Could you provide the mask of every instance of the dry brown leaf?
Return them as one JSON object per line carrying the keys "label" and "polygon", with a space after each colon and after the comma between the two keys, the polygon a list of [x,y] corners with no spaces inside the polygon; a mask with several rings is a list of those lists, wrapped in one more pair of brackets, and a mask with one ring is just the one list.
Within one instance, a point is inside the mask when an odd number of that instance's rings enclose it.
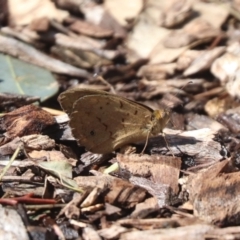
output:
{"label": "dry brown leaf", "polygon": [[12,138],[17,137],[34,134],[38,134],[42,132],[45,128],[55,124],[56,123],[54,118],[52,115],[45,111],[40,108],[33,105],[27,105],[4,115],[4,116],[1,117],[1,131],[6,131],[5,135],[9,138],[14,139]]}
{"label": "dry brown leaf", "polygon": [[49,19],[46,17],[41,17],[43,18],[39,18],[33,19],[33,20],[28,27],[33,31],[41,32],[45,32],[49,30],[50,24]]}
{"label": "dry brown leaf", "polygon": [[169,240],[178,240],[180,235],[181,240],[182,239],[196,240],[200,240],[204,239],[206,233],[210,232],[209,231],[214,229],[214,227],[210,225],[204,224],[195,224],[197,225],[184,226],[186,227],[169,228],[165,229],[165,228],[161,229],[157,229],[141,231],[139,230],[131,231],[121,234],[121,236],[120,240],[131,240],[135,239],[142,240],[151,240],[157,237],[160,239]]}
{"label": "dry brown leaf", "polygon": [[146,196],[146,192],[145,190],[134,185],[126,181],[107,175],[98,175],[98,176],[91,177],[93,176],[85,177],[78,177],[74,178],[74,179],[80,188],[89,189],[91,189],[97,187],[103,191],[108,190],[108,192],[105,196],[105,201],[111,204],[118,205],[125,208],[133,207],[136,203],[137,202],[141,202]]}
{"label": "dry brown leaf", "polygon": [[125,30],[110,13],[105,9],[103,5],[95,4],[97,3],[89,2],[90,3],[85,2],[85,4],[81,4],[80,7],[81,11],[84,13],[86,21],[90,23],[94,24],[105,29],[107,29],[113,32],[114,36],[117,38],[123,38],[127,35]]}
{"label": "dry brown leaf", "polygon": [[46,157],[48,161],[64,161],[62,160],[68,161],[68,159],[64,156],[62,152],[54,150],[49,151],[43,150],[38,151],[34,150],[34,151],[28,153],[30,157],[34,159],[34,158],[38,159],[39,158]]}
{"label": "dry brown leaf", "polygon": [[[209,163],[218,161],[222,159],[221,150],[221,144],[213,140],[215,137],[216,131],[208,128],[204,128],[196,130],[183,132],[169,129],[165,128],[163,132],[166,134],[165,137],[168,144],[168,149],[171,149],[170,153],[172,153],[175,155],[184,153],[190,156],[194,156],[195,162],[199,164],[201,163],[207,162]],[[165,147],[159,145],[159,139],[155,144],[156,147],[152,149],[152,152],[155,153],[161,152]]]}
{"label": "dry brown leaf", "polygon": [[232,48],[228,48],[228,52],[214,61],[211,68],[211,72],[221,81],[222,86],[224,86],[229,94],[233,97],[240,97],[239,91],[240,89],[240,77],[239,79],[240,73],[240,67],[239,53],[237,49],[239,50],[239,44],[236,45],[235,42],[232,46]]}
{"label": "dry brown leaf", "polygon": [[234,172],[236,171],[229,160],[226,160],[215,164],[209,168],[201,172],[196,175],[189,178],[189,189],[191,194],[190,198],[193,203],[194,209],[194,215],[195,215],[207,222],[222,225],[226,225],[231,224],[234,222],[239,222],[239,214],[240,210],[238,202],[238,195],[232,193],[238,192],[239,180],[239,172]]}
{"label": "dry brown leaf", "polygon": [[210,117],[215,118],[221,113],[224,112],[229,109],[237,107],[240,104],[233,100],[230,96],[226,96],[221,98],[219,97],[218,97],[208,100],[204,107],[205,111],[207,112]]}
{"label": "dry brown leaf", "polygon": [[[238,105],[237,103],[238,107],[232,109],[228,109],[225,113],[222,113],[218,115],[217,120],[218,121],[222,124],[229,130],[233,133],[238,134],[240,131],[240,127],[239,120],[240,112],[239,103]],[[238,152],[237,147],[233,153],[238,155]]]}
{"label": "dry brown leaf", "polygon": [[53,2],[49,0],[18,0],[17,3],[18,7],[16,7],[16,1],[14,0],[9,0],[8,2],[9,14],[9,21],[11,25],[21,25],[30,24],[34,19],[39,18],[46,17],[50,19],[55,19],[61,22],[64,19],[70,14],[66,11],[61,10],[56,8]]}
{"label": "dry brown leaf", "polygon": [[130,0],[132,1],[126,0],[105,0],[104,3],[106,10],[111,13],[111,14],[122,26],[126,26],[128,24],[127,21],[128,20],[132,20],[136,18],[142,9],[144,4],[144,1],[142,0]]}
{"label": "dry brown leaf", "polygon": [[67,74],[69,75],[81,77],[85,77],[89,76],[89,73],[83,69],[77,68],[63,62],[53,58],[28,45],[14,39],[3,36],[0,35],[0,51],[3,53],[8,54],[14,57],[17,57],[22,60],[26,62],[28,62],[47,69],[51,71],[63,74]]}
{"label": "dry brown leaf", "polygon": [[192,0],[180,0],[182,1],[176,0],[170,0],[172,1],[168,1],[168,4],[163,11],[163,13],[160,20],[160,25],[169,28],[174,27],[185,21],[193,14],[192,7]]}
{"label": "dry brown leaf", "polygon": [[24,136],[21,138],[21,140],[24,144],[24,147],[27,149],[36,150],[40,150],[53,149],[55,147],[55,143],[54,139],[52,139],[46,135],[35,135],[36,134],[32,135]]}
{"label": "dry brown leaf", "polygon": [[132,212],[131,217],[135,219],[139,219],[142,215],[143,214],[147,212],[147,210],[152,211],[150,210],[157,209],[158,205],[158,203],[156,197],[151,197],[153,198],[149,198],[144,201],[145,202],[139,203],[137,204],[134,211]]}
{"label": "dry brown leaf", "polygon": [[193,50],[189,49],[187,50],[180,55],[177,61],[177,68],[179,71],[184,70],[190,66],[192,62],[200,56],[204,51],[202,50]]}
{"label": "dry brown leaf", "polygon": [[113,225],[108,228],[102,229],[98,231],[99,235],[106,239],[110,239],[119,238],[122,233],[130,231],[126,228],[118,225]]}
{"label": "dry brown leaf", "polygon": [[61,33],[57,33],[55,36],[56,43],[57,45],[69,48],[78,49],[89,50],[100,49],[104,47],[104,43],[103,43],[98,40],[94,39],[84,36],[74,36],[74,37],[66,35]]}
{"label": "dry brown leaf", "polygon": [[193,11],[196,11],[200,17],[208,22],[217,29],[220,29],[222,25],[226,20],[230,13],[230,2],[226,1],[222,2],[210,2],[198,1],[198,0],[193,2],[195,3],[192,5]]}
{"label": "dry brown leaf", "polygon": [[168,64],[157,64],[145,65],[140,68],[137,74],[137,76],[139,76],[145,78],[149,80],[160,80],[165,79],[170,76],[171,76],[175,73],[176,69],[176,63],[172,63]]}
{"label": "dry brown leaf", "polygon": [[189,46],[187,46],[176,48],[166,48],[161,40],[152,50],[149,57],[150,59],[150,63],[152,64],[171,63],[175,61],[179,56],[189,48]]}
{"label": "dry brown leaf", "polygon": [[145,58],[149,57],[149,55],[157,44],[169,33],[169,30],[162,28],[158,26],[158,18],[154,19],[155,13],[157,11],[159,11],[159,15],[161,10],[153,7],[152,8],[149,4],[140,15],[134,27],[133,31],[129,34],[127,39],[126,42],[126,46],[133,51],[140,57]]}
{"label": "dry brown leaf", "polygon": [[226,130],[226,129],[222,124],[211,118],[207,116],[203,115],[193,114],[195,115],[191,115],[187,118],[188,124],[188,128],[193,129],[198,129],[207,128],[212,129],[210,130],[217,133],[220,130]]}
{"label": "dry brown leaf", "polygon": [[215,47],[214,49],[210,50],[203,51],[190,65],[183,73],[184,76],[188,76],[202,71],[210,68],[215,59],[225,52],[225,47]]}
{"label": "dry brown leaf", "polygon": [[201,18],[198,18],[190,22],[184,26],[183,30],[186,34],[190,34],[194,36],[197,40],[204,39],[210,38],[211,39],[218,36],[222,33],[220,29],[214,27],[212,24],[205,20]]}
{"label": "dry brown leaf", "polygon": [[76,32],[81,34],[98,38],[110,37],[114,34],[113,33],[111,30],[105,29],[102,27],[100,27],[100,26],[85,22],[86,21],[75,20],[69,27],[70,29]]}
{"label": "dry brown leaf", "polygon": [[148,155],[144,155],[140,156],[136,154],[127,155],[117,154],[117,160],[121,168],[122,168],[130,172],[130,174],[142,177],[148,178],[155,183],[168,185],[171,189],[173,194],[177,194],[179,190],[178,187],[178,180],[180,171],[181,161],[179,158],[167,156],[160,156],[154,155],[150,156]]}

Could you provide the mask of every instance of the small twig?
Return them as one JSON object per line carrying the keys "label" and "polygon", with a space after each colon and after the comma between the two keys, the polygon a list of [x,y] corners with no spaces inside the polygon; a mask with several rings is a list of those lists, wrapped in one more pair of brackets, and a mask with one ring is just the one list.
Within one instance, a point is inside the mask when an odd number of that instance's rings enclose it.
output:
{"label": "small twig", "polygon": [[35,210],[46,209],[61,208],[65,207],[67,205],[65,204],[41,204],[43,205],[39,204],[37,205],[27,205],[24,207],[28,210]]}
{"label": "small twig", "polygon": [[32,179],[32,177],[15,176],[3,176],[1,180],[1,181],[6,183],[7,182],[15,182],[24,183],[36,185],[41,186],[43,186],[43,184],[42,180],[38,181],[40,180],[36,180]]}
{"label": "small twig", "polygon": [[10,167],[11,165],[14,161],[19,153],[20,149],[21,151],[22,145],[19,145],[17,149],[15,151],[12,157],[9,162],[6,166],[2,171],[0,175],[0,181],[2,181],[3,176],[4,176]]}
{"label": "small twig", "polygon": [[57,203],[56,200],[52,199],[33,198],[33,194],[32,193],[25,195],[25,196],[13,198],[1,198],[0,200],[0,204],[12,204],[10,205],[17,203],[34,204],[53,204]]}

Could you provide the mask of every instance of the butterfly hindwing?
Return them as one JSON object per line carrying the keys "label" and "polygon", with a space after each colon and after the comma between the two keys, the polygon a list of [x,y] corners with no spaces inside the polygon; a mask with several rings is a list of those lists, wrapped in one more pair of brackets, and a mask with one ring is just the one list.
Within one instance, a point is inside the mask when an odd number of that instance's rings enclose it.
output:
{"label": "butterfly hindwing", "polygon": [[110,152],[121,146],[129,143],[142,141],[146,140],[149,129],[147,127],[148,123],[151,119],[152,111],[148,108],[141,105],[118,96],[109,94],[105,95],[87,95],[78,99],[73,106],[73,111],[70,118],[70,125],[74,136],[80,144],[86,147],[89,151],[101,153],[105,153]]}

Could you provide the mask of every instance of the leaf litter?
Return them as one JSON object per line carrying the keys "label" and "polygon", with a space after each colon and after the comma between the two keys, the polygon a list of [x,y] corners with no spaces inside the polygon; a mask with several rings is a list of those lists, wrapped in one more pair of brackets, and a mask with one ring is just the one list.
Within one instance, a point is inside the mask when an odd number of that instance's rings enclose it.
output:
{"label": "leaf litter", "polygon": [[[14,204],[17,215],[12,217],[17,222],[15,226],[28,234],[22,235],[21,239],[64,239],[151,239],[155,237],[163,239],[238,239],[240,217],[239,198],[239,123],[239,17],[238,13],[239,5],[238,1],[210,2],[196,0],[146,1],[109,0],[101,1],[41,1],[17,1],[19,6],[24,4],[24,8],[17,8],[14,0],[8,0],[0,9],[1,38],[0,52],[51,71],[59,84],[54,86],[54,92],[59,86],[59,93],[71,88],[91,88],[97,90],[114,91],[119,95],[144,104],[154,109],[171,108],[171,119],[161,135],[149,139],[145,153],[140,155],[145,143],[140,142],[108,154],[97,154],[86,151],[84,147],[76,144],[68,124],[69,119],[67,115],[56,116],[55,109],[61,110],[57,100],[58,94],[50,99],[52,93],[45,92],[43,100],[41,94],[30,90],[35,79],[23,84],[28,87],[27,94],[3,91],[8,81],[2,71],[0,78],[0,122],[1,206],[6,211]],[[27,73],[22,69],[15,77],[15,86]],[[12,226],[10,220],[3,214],[1,226]],[[117,171],[105,174],[109,166],[118,163]],[[14,236],[13,228],[1,228],[6,237],[10,232]],[[101,76],[105,80],[100,80],[95,75]],[[7,166],[12,157],[11,166]]]}

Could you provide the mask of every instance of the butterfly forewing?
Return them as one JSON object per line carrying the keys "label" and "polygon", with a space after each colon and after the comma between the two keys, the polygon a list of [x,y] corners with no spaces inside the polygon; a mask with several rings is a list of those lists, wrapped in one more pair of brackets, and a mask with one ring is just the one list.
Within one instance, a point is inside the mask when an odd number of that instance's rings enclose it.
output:
{"label": "butterfly forewing", "polygon": [[98,153],[107,153],[129,143],[137,142],[146,140],[147,135],[151,129],[148,129],[148,125],[151,120],[152,110],[140,104],[114,95],[108,94],[105,95],[102,94],[98,95],[89,95],[79,98],[73,105],[73,111],[70,118],[70,125],[74,136],[80,144],[84,146],[90,151]]}
{"label": "butterfly forewing", "polygon": [[95,94],[104,95],[111,95],[110,93],[98,90],[81,88],[75,88],[66,91],[59,95],[58,100],[63,110],[69,115],[72,113],[73,109],[74,103],[82,97],[88,95],[97,95]]}

